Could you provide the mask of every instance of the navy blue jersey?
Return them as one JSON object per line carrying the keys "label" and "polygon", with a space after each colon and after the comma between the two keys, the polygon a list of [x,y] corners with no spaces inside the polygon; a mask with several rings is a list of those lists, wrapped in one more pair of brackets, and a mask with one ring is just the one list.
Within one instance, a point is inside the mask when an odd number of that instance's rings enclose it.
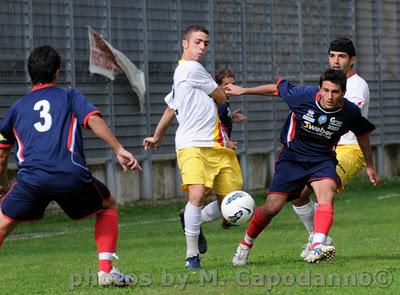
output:
{"label": "navy blue jersey", "polygon": [[277,85],[278,96],[282,98],[290,108],[290,113],[281,131],[281,141],[286,148],[283,151],[282,157],[291,160],[309,162],[317,162],[331,159],[336,161],[335,147],[341,136],[349,131],[351,131],[357,135],[367,134],[376,128],[374,125],[361,115],[359,108],[354,104],[344,98],[340,108],[335,111],[326,111],[320,106],[319,101],[320,97],[319,88],[302,86],[297,87],[284,80],[278,80]]}
{"label": "navy blue jersey", "polygon": [[95,106],[87,102],[86,98],[78,91],[73,89],[65,89],[49,84],[35,86],[31,92],[13,104],[0,124],[0,147],[9,147],[16,144],[15,159],[19,169],[17,179],[32,188],[50,192],[75,190],[80,183],[90,181],[92,176],[86,165],[83,148],[80,125],[86,126],[87,121],[90,116],[99,112]]}
{"label": "navy blue jersey", "polygon": [[220,120],[222,124],[226,131],[229,138],[231,137],[232,127],[232,121],[231,117],[232,113],[231,112],[229,100],[226,101],[226,102],[222,104],[218,104],[218,112]]}

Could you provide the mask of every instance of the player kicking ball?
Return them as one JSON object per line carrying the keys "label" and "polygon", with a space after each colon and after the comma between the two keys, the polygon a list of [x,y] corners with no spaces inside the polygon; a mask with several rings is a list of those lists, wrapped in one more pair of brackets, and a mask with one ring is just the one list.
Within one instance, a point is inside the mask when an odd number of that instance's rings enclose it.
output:
{"label": "player kicking ball", "polygon": [[374,125],[361,115],[360,108],[343,97],[346,90],[346,76],[343,71],[329,69],[320,76],[319,87],[295,86],[283,79],[278,79],[277,84],[269,84],[251,88],[244,88],[233,85],[225,86],[226,94],[233,95],[252,94],[281,97],[289,107],[291,111],[282,129],[280,139],[283,145],[275,164],[275,170],[265,203],[257,209],[247,228],[246,234],[237,248],[232,260],[233,265],[243,265],[247,263],[250,251],[256,238],[279,212],[286,202],[298,198],[305,185],[310,186],[314,191],[318,204],[315,214],[314,223],[314,233],[309,253],[304,260],[310,263],[317,263],[322,260],[328,260],[334,256],[336,247],[323,244],[333,223],[333,202],[337,188],[336,160],[335,147],[341,136],[351,130],[355,134],[366,161],[367,173],[369,179],[373,185],[379,185],[380,179],[373,165],[372,156],[369,140],[369,133],[375,129]]}
{"label": "player kicking ball", "polygon": [[28,59],[28,69],[33,85],[32,91],[13,104],[0,124],[1,169],[0,174],[3,180],[7,170],[6,159],[10,148],[16,144],[15,158],[18,168],[17,180],[1,201],[0,224],[0,246],[5,239],[19,223],[41,219],[48,204],[55,200],[71,219],[81,219],[91,215],[96,215],[95,234],[99,261],[98,284],[102,286],[127,286],[134,282],[131,277],[121,272],[112,265],[112,259],[115,255],[118,236],[118,217],[114,199],[107,187],[93,176],[86,164],[82,143],[80,125],[90,129],[96,135],[110,145],[124,171],[136,169],[141,170],[139,163],[131,153],[124,149],[101,117],[98,109],[87,101],[79,91],[71,88],[65,89],[56,86],[60,71],[61,59],[56,50],[49,46],[34,48]]}

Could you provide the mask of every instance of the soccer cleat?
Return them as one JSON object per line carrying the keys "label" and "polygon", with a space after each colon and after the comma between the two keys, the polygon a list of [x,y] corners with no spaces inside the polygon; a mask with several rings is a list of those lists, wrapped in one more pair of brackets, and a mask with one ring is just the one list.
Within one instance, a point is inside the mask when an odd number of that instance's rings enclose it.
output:
{"label": "soccer cleat", "polygon": [[319,245],[310,250],[309,254],[304,258],[304,260],[310,263],[316,264],[323,260],[327,260],[328,261],[335,256],[335,247],[331,245],[329,246],[328,246],[320,244]]}
{"label": "soccer cleat", "polygon": [[223,218],[221,223],[221,227],[224,229],[230,229],[230,228],[238,226],[239,225],[233,224],[232,224],[227,221]]}
{"label": "soccer cleat", "polygon": [[126,274],[122,273],[117,269],[113,267],[111,271],[109,273],[107,272],[102,271],[98,272],[98,285],[101,286],[105,287],[114,286],[123,287],[131,285],[133,282],[133,278],[130,276]]}
{"label": "soccer cleat", "polygon": [[[200,232],[198,240],[198,243],[199,253],[202,254],[206,253],[208,249],[207,241],[202,231],[202,229],[200,226]],[[184,208],[180,210],[179,215],[179,216],[183,231],[185,231],[185,227],[184,214],[185,210]]]}
{"label": "soccer cleat", "polygon": [[240,243],[236,250],[236,251],[233,257],[232,258],[232,262],[233,266],[239,266],[246,265],[248,261],[248,259],[249,253],[251,248],[246,246],[241,243]]}
{"label": "soccer cleat", "polygon": [[186,258],[185,263],[185,267],[189,270],[199,270],[201,267],[199,254]]}
{"label": "soccer cleat", "polygon": [[[309,254],[312,243],[313,235],[313,233],[310,233],[308,240],[308,242],[303,245],[302,251],[300,255],[300,257],[304,259],[308,254]],[[333,239],[329,236],[327,236],[326,240],[324,244],[324,245],[329,246],[333,245]]]}

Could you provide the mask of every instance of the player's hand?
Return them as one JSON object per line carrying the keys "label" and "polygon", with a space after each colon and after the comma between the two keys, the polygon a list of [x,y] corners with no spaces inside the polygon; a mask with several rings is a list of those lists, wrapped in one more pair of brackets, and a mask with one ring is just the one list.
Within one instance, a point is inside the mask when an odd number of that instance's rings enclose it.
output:
{"label": "player's hand", "polygon": [[116,152],[117,159],[124,171],[124,172],[128,172],[128,170],[137,170],[142,171],[142,167],[140,165],[138,161],[131,153],[126,150],[122,148]]}
{"label": "player's hand", "polygon": [[158,149],[161,143],[161,140],[159,140],[154,137],[148,137],[143,140],[143,144],[144,148],[146,151],[152,149]]}
{"label": "player's hand", "polygon": [[370,181],[374,186],[378,186],[380,184],[381,180],[379,175],[373,167],[367,167],[367,174]]}
{"label": "player's hand", "polygon": [[230,141],[230,140],[226,143],[226,147],[230,149],[235,150],[238,148],[237,141]]}
{"label": "player's hand", "polygon": [[238,109],[235,109],[237,110],[232,111],[231,116],[232,121],[235,123],[240,123],[248,119],[247,118],[247,117],[239,112],[242,110]]}
{"label": "player's hand", "polygon": [[243,94],[244,94],[244,88],[241,87],[237,85],[231,84],[227,84],[229,85],[224,86],[224,91],[226,95],[233,96],[239,96]]}

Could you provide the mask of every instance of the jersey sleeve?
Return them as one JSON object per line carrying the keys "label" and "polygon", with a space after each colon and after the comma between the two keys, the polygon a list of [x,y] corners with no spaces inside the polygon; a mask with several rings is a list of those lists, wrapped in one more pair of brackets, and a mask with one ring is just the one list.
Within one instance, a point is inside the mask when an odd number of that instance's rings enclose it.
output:
{"label": "jersey sleeve", "polygon": [[168,107],[174,110],[176,109],[176,108],[174,104],[173,96],[174,94],[172,90],[171,92],[167,94],[164,98],[164,100]]}
{"label": "jersey sleeve", "polygon": [[15,141],[15,136],[13,130],[13,119],[14,109],[10,108],[1,122],[0,127],[0,148],[8,148],[12,147]]}
{"label": "jersey sleeve", "polygon": [[90,116],[91,116],[96,114],[101,115],[101,113],[93,104],[89,103],[84,95],[79,91],[72,88],[68,90],[68,94],[71,100],[71,107],[74,114],[77,119],[79,124],[85,126],[83,127],[87,128],[87,122]]}
{"label": "jersey sleeve", "polygon": [[318,87],[296,86],[292,84],[286,80],[279,78],[276,83],[276,95],[282,98],[285,102],[291,109],[295,108],[301,104],[305,99],[314,98],[318,91]]}
{"label": "jersey sleeve", "polygon": [[218,87],[217,83],[213,80],[212,76],[208,73],[200,63],[196,62],[192,62],[190,71],[187,80],[187,82],[191,84],[194,88],[198,88],[202,90],[208,95],[209,95]]}
{"label": "jersey sleeve", "polygon": [[369,121],[369,120],[362,116],[360,110],[356,108],[355,108],[357,115],[353,116],[349,126],[349,130],[353,132],[356,136],[361,136],[367,134],[371,132],[375,129],[375,125]]}

